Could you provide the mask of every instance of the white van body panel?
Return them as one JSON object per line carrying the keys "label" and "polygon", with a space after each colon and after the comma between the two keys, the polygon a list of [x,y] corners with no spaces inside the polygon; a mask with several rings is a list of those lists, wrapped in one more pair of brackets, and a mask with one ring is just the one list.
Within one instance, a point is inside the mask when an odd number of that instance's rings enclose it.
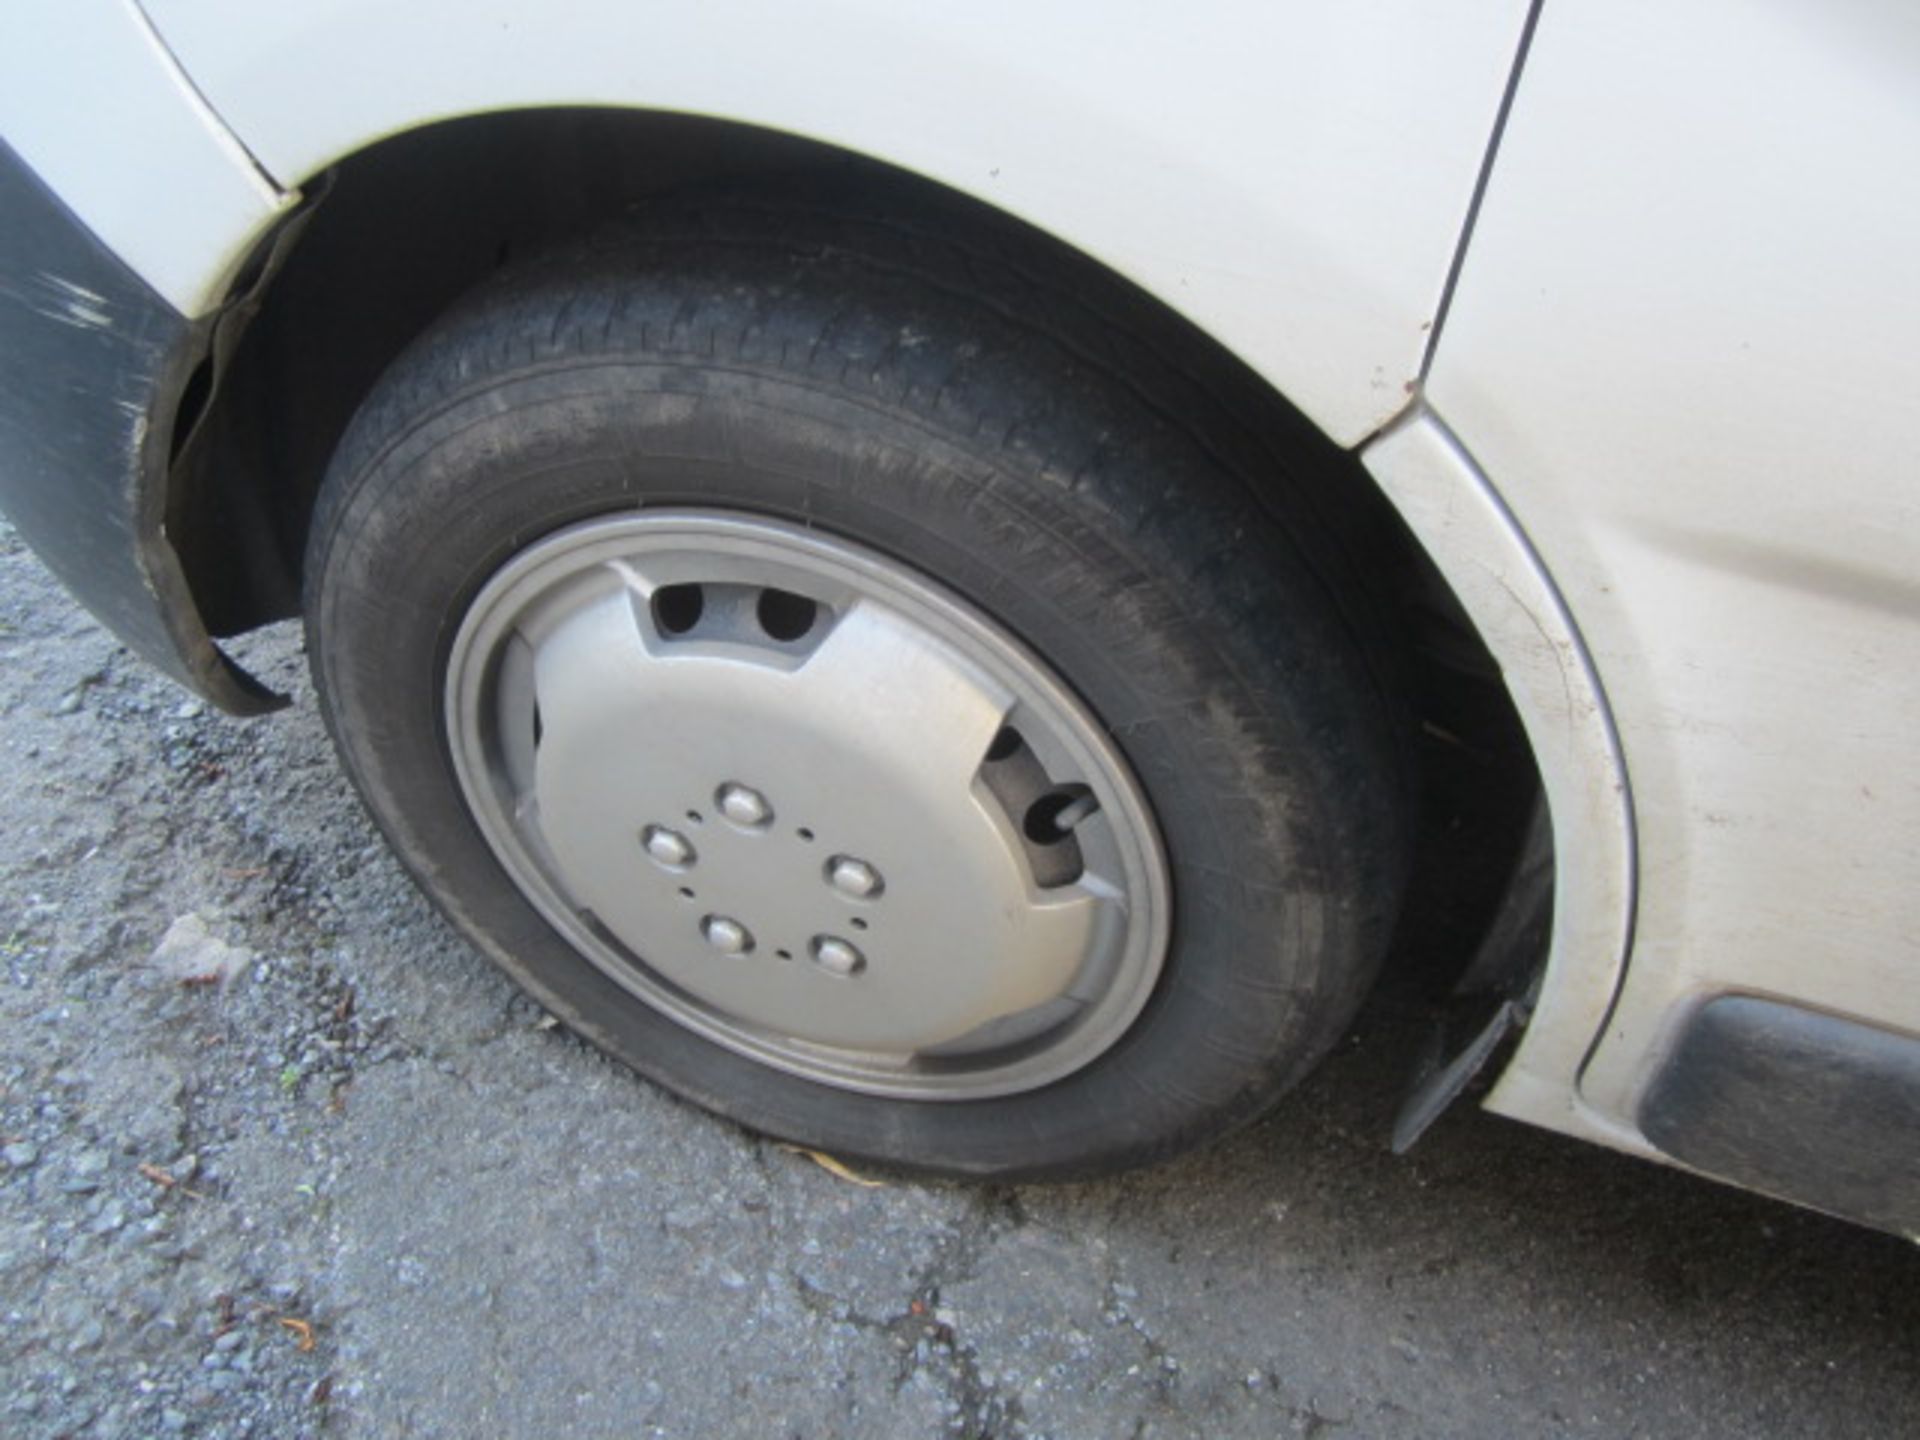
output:
{"label": "white van body panel", "polygon": [[1809,6],[1711,0],[1678,9],[1642,0],[1549,0],[1531,50],[1439,345],[1426,395],[1507,501],[1574,615],[1617,723],[1638,831],[1636,934],[1619,999],[1580,1082],[1585,1104],[1627,1122],[1678,1027],[1705,996],[1737,990],[1920,1036],[1920,345],[1920,12],[1896,2]]}
{"label": "white van body panel", "polygon": [[11,0],[0,12],[0,134],[82,222],[176,309],[193,316],[219,301],[234,263],[285,204],[285,198],[226,131],[178,69],[132,0]]}
{"label": "white van body panel", "polygon": [[1302,0],[1254,6],[1214,0],[1174,7],[1134,0],[1098,6],[1053,6],[989,0],[963,6],[903,6],[883,0],[707,0],[703,3],[618,3],[614,0],[328,0],[266,5],[250,0],[148,0],[158,30],[214,108],[271,175],[290,188],[385,136],[451,117],[522,107],[589,105],[641,108],[717,117],[813,138],[917,172],[1037,224],[1138,282],[1228,345],[1341,443],[1357,443],[1403,408],[1415,380],[1525,21],[1521,0],[1478,0],[1439,8],[1412,0]]}

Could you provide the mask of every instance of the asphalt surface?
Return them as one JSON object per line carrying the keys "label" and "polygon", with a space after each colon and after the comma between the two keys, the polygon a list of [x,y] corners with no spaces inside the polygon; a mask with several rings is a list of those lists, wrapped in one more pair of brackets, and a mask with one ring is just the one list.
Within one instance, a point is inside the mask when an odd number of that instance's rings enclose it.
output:
{"label": "asphalt surface", "polygon": [[1067,1188],[862,1184],[676,1103],[556,1029],[450,933],[383,852],[334,766],[289,628],[246,641],[247,659],[300,702],[274,720],[238,723],[202,710],[114,645],[0,525],[0,1273],[0,1432],[10,1436],[704,1436],[831,1437],[1898,1436],[1920,1428],[1920,1257],[1911,1245],[1461,1108],[1402,1160],[1383,1141],[1422,1015],[1390,994],[1282,1114],[1223,1146],[1150,1173]]}

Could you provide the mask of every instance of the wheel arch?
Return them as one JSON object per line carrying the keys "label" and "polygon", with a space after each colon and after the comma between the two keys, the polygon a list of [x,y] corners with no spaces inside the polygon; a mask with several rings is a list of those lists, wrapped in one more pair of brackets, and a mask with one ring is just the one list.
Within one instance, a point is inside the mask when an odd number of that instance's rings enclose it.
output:
{"label": "wheel arch", "polygon": [[209,321],[205,356],[181,392],[166,477],[165,522],[210,633],[224,637],[297,613],[304,529],[321,473],[356,406],[405,346],[462,295],[502,266],[572,240],[670,192],[745,184],[805,203],[812,191],[878,191],[903,214],[972,226],[1005,252],[1066,275],[1096,309],[1170,347],[1197,387],[1221,394],[1238,418],[1310,457],[1288,481],[1349,536],[1391,528],[1391,508],[1344,443],[1219,340],[1085,250],[952,187],[843,149],[762,127],[664,112],[613,108],[539,107],[447,118],[374,141],[301,182],[302,203],[257,238]]}
{"label": "wheel arch", "polygon": [[[1268,447],[1288,446],[1307,463],[1267,477],[1269,506],[1311,505],[1316,523],[1367,557],[1358,568],[1370,593],[1353,599],[1381,612],[1417,655],[1403,679],[1417,690],[1413,709],[1451,738],[1473,723],[1505,764],[1532,767],[1494,664],[1438,571],[1365,466],[1222,343],[1084,252],[946,186],[829,146],[757,127],[657,112],[563,107],[504,111],[437,122],[374,142],[304,183],[305,205],[259,240],[222,307],[207,361],[183,398],[166,504],[168,538],[181,555],[198,607],[212,633],[224,637],[299,614],[306,535],[320,481],[336,443],[363,397],[414,335],[498,267],[602,225],[664,191],[743,184],[803,195],[814,187],[874,187],[908,210],[978,226],[1011,251],[1076,276],[1089,295],[1143,329]],[[1501,806],[1475,816],[1497,855],[1475,880],[1488,911],[1524,824],[1524,806]],[[1493,700],[1456,705],[1460,677]]]}

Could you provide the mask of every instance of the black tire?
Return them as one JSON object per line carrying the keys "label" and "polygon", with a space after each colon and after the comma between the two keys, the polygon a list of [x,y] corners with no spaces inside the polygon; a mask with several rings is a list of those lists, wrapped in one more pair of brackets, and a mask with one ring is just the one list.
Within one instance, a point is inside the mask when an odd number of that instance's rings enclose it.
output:
{"label": "black tire", "polygon": [[[711,201],[625,228],[483,287],[418,341],[383,378],[338,449],[316,509],[306,568],[310,656],[331,731],[363,799],[416,879],[461,930],[567,1025],[651,1079],[751,1128],[852,1157],[953,1174],[1028,1178],[1082,1175],[1158,1159],[1258,1116],[1342,1033],[1374,974],[1401,897],[1407,829],[1396,710],[1340,548],[1300,513],[1276,523],[1216,445],[1176,416],[1190,401],[1150,375],[1163,356],[1044,277],[1004,262],[961,223],[922,227],[873,214]],[[451,770],[441,711],[447,651],[470,598],[512,554],[586,516],[663,504],[729,509],[805,522],[906,562],[970,600],[1046,658],[1118,739],[1155,813],[1171,865],[1176,909],[1166,968],[1144,1011],[1118,1043],[1071,1076],[1023,1094],[957,1103],[883,1099],[781,1074],[699,1037],[631,997],[573,951],[517,892],[475,828]]]}

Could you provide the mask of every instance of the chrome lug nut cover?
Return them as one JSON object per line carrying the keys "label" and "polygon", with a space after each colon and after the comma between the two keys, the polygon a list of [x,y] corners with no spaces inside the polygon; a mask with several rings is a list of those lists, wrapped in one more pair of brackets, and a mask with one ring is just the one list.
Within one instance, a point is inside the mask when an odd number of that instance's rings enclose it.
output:
{"label": "chrome lug nut cover", "polygon": [[812,960],[822,969],[835,976],[851,977],[865,968],[865,958],[857,948],[845,940],[830,936],[819,936],[814,939],[811,949]]}
{"label": "chrome lug nut cover", "polygon": [[770,823],[773,813],[771,807],[763,795],[747,786],[734,781],[722,786],[717,793],[716,802],[721,812],[728,820],[743,827],[758,828]]}

